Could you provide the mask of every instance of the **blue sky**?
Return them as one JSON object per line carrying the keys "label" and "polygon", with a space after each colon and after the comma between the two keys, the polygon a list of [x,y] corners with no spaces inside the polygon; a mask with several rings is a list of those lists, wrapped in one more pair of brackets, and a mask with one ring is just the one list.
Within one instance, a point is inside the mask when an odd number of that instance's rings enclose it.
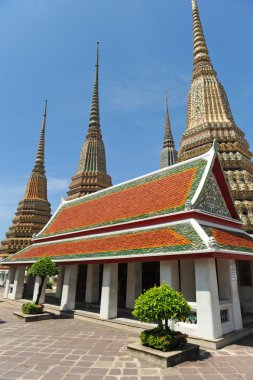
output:
{"label": "blue sky", "polygon": [[[44,99],[48,98],[48,110],[46,144],[46,170],[48,181],[48,196],[54,212],[61,197],[65,196],[71,176],[75,174],[81,147],[87,131],[93,84],[96,42],[100,40],[100,94],[101,126],[106,149],[108,172],[115,184],[158,169],[164,129],[164,91],[168,90],[170,118],[177,147],[186,125],[186,104],[192,69],[192,33],[191,0],[0,0],[0,44],[1,48],[0,71],[1,140],[0,161],[0,239],[4,237],[14,215],[19,200],[23,197],[25,186],[34,163],[43,113]],[[253,77],[252,72],[253,49],[252,45],[253,31],[253,0],[198,0],[205,33],[211,57],[219,78],[226,89],[236,123],[244,132],[253,150],[252,122],[253,118]]]}

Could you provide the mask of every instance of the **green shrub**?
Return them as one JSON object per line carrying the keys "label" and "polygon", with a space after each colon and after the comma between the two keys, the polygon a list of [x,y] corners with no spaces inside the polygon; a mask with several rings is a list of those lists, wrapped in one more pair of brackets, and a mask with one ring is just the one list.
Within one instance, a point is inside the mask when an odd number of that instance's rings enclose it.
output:
{"label": "green shrub", "polygon": [[[189,314],[191,309],[181,293],[177,292],[171,288],[164,282],[160,287],[156,286],[148,290],[139,296],[135,302],[133,316],[137,318],[142,322],[152,323],[156,323],[159,325],[154,329],[142,332],[140,337],[143,345],[163,351],[167,351],[179,348],[186,344],[187,340],[186,341],[187,336],[178,331],[174,331],[174,326],[176,322],[185,321]],[[169,320],[173,324],[169,328]]]}
{"label": "green shrub", "polygon": [[150,323],[158,323],[159,329],[168,329],[168,323],[170,319],[174,325],[176,322],[183,321],[187,318],[189,314],[191,309],[187,302],[184,298],[182,294],[178,292],[171,288],[164,282],[160,287],[156,286],[148,290],[139,296],[135,302],[134,309],[132,313],[134,317],[138,318],[140,321]]}
{"label": "green shrub", "polygon": [[38,305],[33,302],[27,302],[29,303],[24,303],[22,306],[22,312],[25,314],[39,314],[43,313],[43,305]]}
{"label": "green shrub", "polygon": [[52,289],[53,287],[53,282],[49,281],[46,283],[46,289]]}
{"label": "green shrub", "polygon": [[42,292],[44,281],[45,281],[47,277],[55,276],[59,273],[59,269],[55,263],[54,263],[50,257],[43,257],[39,259],[28,269],[28,275],[30,275],[34,277],[38,276],[40,279],[40,283],[38,292],[35,303],[38,305],[40,297]]}
{"label": "green shrub", "polygon": [[155,329],[143,331],[140,336],[142,344],[149,347],[165,352],[175,349],[183,347],[187,342],[187,335],[181,333],[177,331],[174,331],[170,329],[165,330],[163,329],[155,328]]}

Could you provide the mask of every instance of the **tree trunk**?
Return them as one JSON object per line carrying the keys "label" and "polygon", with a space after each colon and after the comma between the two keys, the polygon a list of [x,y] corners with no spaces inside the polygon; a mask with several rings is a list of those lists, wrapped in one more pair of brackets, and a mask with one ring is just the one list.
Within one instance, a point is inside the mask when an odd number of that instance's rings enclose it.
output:
{"label": "tree trunk", "polygon": [[42,292],[42,290],[44,283],[46,277],[45,276],[43,277],[39,277],[41,278],[41,282],[39,288],[36,301],[35,303],[38,305],[39,304],[39,300]]}

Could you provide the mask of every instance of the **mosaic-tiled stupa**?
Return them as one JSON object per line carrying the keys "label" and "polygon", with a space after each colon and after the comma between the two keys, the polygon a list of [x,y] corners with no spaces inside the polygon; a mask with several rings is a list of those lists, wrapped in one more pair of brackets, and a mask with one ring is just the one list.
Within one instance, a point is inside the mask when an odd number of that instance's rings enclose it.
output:
{"label": "mosaic-tiled stupa", "polygon": [[51,207],[47,197],[47,179],[45,173],[45,165],[44,161],[45,149],[45,133],[46,121],[47,101],[46,101],[38,149],[34,167],[28,181],[23,199],[18,204],[16,215],[13,220],[8,232],[6,234],[6,238],[1,242],[0,251],[0,257],[6,257],[17,252],[22,249],[30,245],[33,235],[38,233],[46,224],[49,220],[51,216]]}
{"label": "mosaic-tiled stupa", "polygon": [[216,74],[211,61],[202,27],[198,7],[197,0],[192,0],[193,22],[194,50],[194,66],[191,86],[188,99],[187,118],[187,127],[182,137],[179,154],[179,160],[183,161],[201,154],[209,150],[214,138],[218,142],[220,159],[234,199],[237,209],[246,231],[253,233],[253,171],[252,154],[249,149],[249,145],[242,130],[238,128],[234,120],[226,93]]}
{"label": "mosaic-tiled stupa", "polygon": [[68,200],[74,199],[103,189],[112,186],[111,177],[107,174],[106,165],[106,160],[104,143],[103,143],[100,125],[99,100],[99,81],[98,77],[99,71],[99,43],[97,43],[97,56],[95,68],[95,75],[93,95],[88,132],[87,131],[86,139],[82,147],[78,168],[76,174],[72,177],[68,194]]}
{"label": "mosaic-tiled stupa", "polygon": [[160,163],[160,168],[164,168],[168,166],[174,165],[177,161],[177,151],[176,151],[173,137],[171,127],[169,114],[168,105],[168,101],[167,90],[165,93],[165,124],[165,128],[163,144],[163,148],[161,152]]}

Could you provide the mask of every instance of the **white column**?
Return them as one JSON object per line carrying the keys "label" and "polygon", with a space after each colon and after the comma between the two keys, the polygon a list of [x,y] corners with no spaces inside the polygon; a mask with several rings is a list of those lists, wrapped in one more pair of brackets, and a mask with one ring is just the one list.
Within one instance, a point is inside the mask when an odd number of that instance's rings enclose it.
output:
{"label": "white column", "polygon": [[117,310],[118,288],[118,264],[104,264],[103,273],[103,278],[102,289],[100,309],[100,319],[108,319],[117,317]]}
{"label": "white column", "polygon": [[163,282],[165,282],[176,291],[179,291],[180,286],[179,285],[178,260],[172,260],[170,261],[161,261],[160,264],[160,284],[161,286]]}
{"label": "white column", "polygon": [[[33,301],[36,302],[37,297],[39,289],[39,288],[41,281],[40,277],[36,277],[35,280],[33,296]],[[45,279],[44,282],[42,289],[41,295],[39,300],[39,304],[43,304],[45,302],[45,298],[46,286],[47,279]]]}
{"label": "white column", "polygon": [[14,280],[12,293],[9,296],[10,299],[14,300],[22,298],[24,282],[25,272],[26,266],[18,266],[15,273],[15,276]]}
{"label": "white column", "polygon": [[218,291],[216,270],[215,261],[214,259],[196,259],[195,262],[196,293],[197,311],[197,320],[198,336],[209,339],[214,339],[222,337],[222,329],[221,324]]}
{"label": "white column", "polygon": [[232,312],[233,314],[234,328],[235,330],[239,330],[243,328],[241,310],[239,295],[238,286],[237,270],[236,267],[235,260],[229,260],[230,283],[231,289]]}
{"label": "white column", "polygon": [[55,298],[61,298],[63,284],[64,274],[64,266],[62,265],[60,266],[59,267],[59,273],[57,277],[57,283],[56,287]]}
{"label": "white column", "polygon": [[86,290],[85,297],[85,302],[90,303],[97,303],[99,300],[99,280],[100,264],[89,264],[87,268]]}
{"label": "white column", "polygon": [[62,291],[61,304],[61,310],[66,311],[73,310],[75,307],[76,289],[77,277],[78,265],[66,265],[65,268],[64,278]]}
{"label": "white column", "polygon": [[7,281],[6,282],[4,294],[4,298],[8,298],[8,297],[10,290],[10,285],[12,285],[14,281],[15,274],[16,268],[15,266],[10,266],[9,268]]}
{"label": "white column", "polygon": [[126,301],[126,308],[128,308],[133,309],[135,301],[142,292],[142,263],[140,262],[132,262],[127,264],[127,280]]}

